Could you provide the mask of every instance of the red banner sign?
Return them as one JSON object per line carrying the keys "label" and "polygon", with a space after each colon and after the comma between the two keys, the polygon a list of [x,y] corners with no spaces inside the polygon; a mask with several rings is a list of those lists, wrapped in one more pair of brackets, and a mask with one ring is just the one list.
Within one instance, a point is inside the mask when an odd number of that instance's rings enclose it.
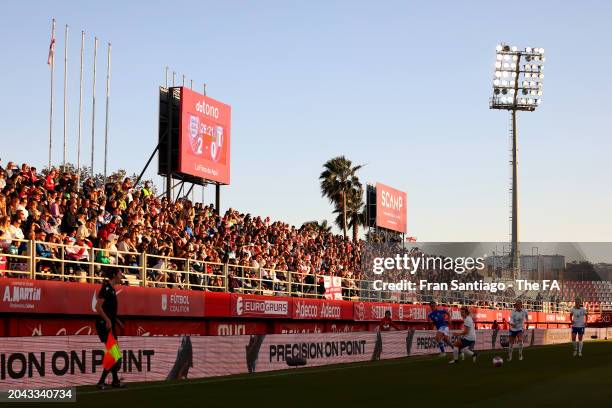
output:
{"label": "red banner sign", "polygon": [[241,320],[239,319],[228,319],[224,320],[215,320],[207,322],[207,330],[206,334],[209,336],[223,336],[246,335],[261,335],[270,333],[268,322],[262,319]]}
{"label": "red banner sign", "polygon": [[163,289],[156,289],[137,287],[123,287],[115,289],[118,293],[119,309],[119,315],[155,316],[164,317],[170,316],[179,317],[200,317],[205,315],[205,307],[204,294],[198,291]]}
{"label": "red banner sign", "polygon": [[225,184],[230,184],[230,136],[231,110],[230,106],[181,86],[181,97],[180,106],[181,124],[179,132],[180,147],[179,162],[179,168],[180,172]]}
{"label": "red banner sign", "polygon": [[[101,285],[52,281],[43,281],[20,279],[0,279],[0,312],[9,313],[37,313],[79,315],[94,315],[97,299],[97,295]],[[185,291],[166,289],[158,289],[123,286],[116,286],[119,308],[118,315],[190,317],[204,317],[204,293],[196,291]]]}
{"label": "red banner sign", "polygon": [[[537,318],[539,322],[552,324],[557,323],[570,323],[570,318],[569,314],[565,313],[549,313],[539,312]],[[530,316],[530,323],[532,320]]]}
{"label": "red banner sign", "polygon": [[250,295],[243,295],[231,294],[231,315],[237,317],[255,317],[278,318],[287,318],[291,317],[291,298],[270,297]]}
{"label": "red banner sign", "polygon": [[310,322],[278,321],[274,322],[273,329],[273,334],[298,334],[319,333],[323,333],[325,330],[325,322]]}
{"label": "red banner sign", "polygon": [[[393,321],[416,323],[427,323],[428,306],[392,303],[337,301],[333,300],[245,295],[185,290],[116,286],[119,305],[119,316],[133,316],[171,318],[200,318],[207,317],[230,318],[278,318],[304,320],[353,321],[379,321],[384,317],[385,311],[390,310]],[[0,313],[13,314],[60,314],[70,316],[96,315],[97,294],[101,286],[92,284],[2,278],[0,282]],[[481,323],[501,322],[509,319],[510,311],[473,308],[471,312],[475,321]],[[529,322],[554,325],[570,323],[569,314],[559,313],[529,312]],[[458,308],[449,308],[452,323],[462,321]],[[612,320],[608,314],[605,318],[593,316],[594,321]]]}
{"label": "red banner sign", "polygon": [[471,309],[472,318],[476,322],[491,322],[496,321],[501,324],[505,318],[506,321],[508,321],[510,314],[510,312],[506,310],[476,309]]}
{"label": "red banner sign", "polygon": [[407,197],[406,193],[395,189],[380,183],[376,183],[376,222],[377,226],[402,233],[407,233]]}
{"label": "red banner sign", "polygon": [[[9,336],[49,336],[72,335],[96,335],[95,317],[84,317],[50,318],[42,317],[25,317],[9,319]],[[188,335],[205,335],[205,322],[189,319],[146,319],[122,318],[122,326],[117,326],[118,335],[141,336],[165,336]]]}
{"label": "red banner sign", "polygon": [[351,320],[353,316],[353,302],[347,301],[338,301],[309,299],[293,299],[292,316],[293,319],[307,319],[330,320]]}

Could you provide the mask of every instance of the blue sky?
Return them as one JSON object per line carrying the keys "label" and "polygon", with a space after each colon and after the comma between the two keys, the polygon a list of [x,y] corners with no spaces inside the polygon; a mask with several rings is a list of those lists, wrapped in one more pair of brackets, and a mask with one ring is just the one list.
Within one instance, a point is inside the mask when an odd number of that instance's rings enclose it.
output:
{"label": "blue sky", "polygon": [[[157,86],[164,83],[164,66],[194,81],[198,90],[205,81],[210,96],[232,105],[232,185],[223,189],[222,205],[298,224],[311,219],[332,219],[330,205],[320,195],[318,179],[323,161],[340,154],[366,166],[359,175],[364,182],[382,182],[408,192],[408,231],[422,241],[502,241],[508,238],[509,168],[508,113],[488,110],[496,43],[503,41],[520,46],[544,47],[547,55],[543,103],[537,112],[519,114],[520,238],[526,241],[609,241],[612,222],[610,100],[612,85],[609,80],[612,3],[601,1],[520,1],[509,3],[466,1],[411,2],[235,1],[119,2],[35,1],[5,3],[0,20],[0,75],[4,80],[4,97],[0,102],[1,160],[27,161],[41,167],[47,162],[49,90],[49,68],[46,63],[52,16],[58,20],[54,162],[62,161],[62,118],[63,24],[69,24],[69,160],[76,163],[80,30],[87,34],[83,156],[89,157],[91,124],[91,67],[93,35],[102,41],[98,61],[97,170],[101,172],[103,146],[105,42],[113,43],[110,119],[109,167],[140,171],[155,145],[157,132]],[[159,182],[155,165],[148,174]],[[215,191],[208,189],[206,201],[212,201]]]}

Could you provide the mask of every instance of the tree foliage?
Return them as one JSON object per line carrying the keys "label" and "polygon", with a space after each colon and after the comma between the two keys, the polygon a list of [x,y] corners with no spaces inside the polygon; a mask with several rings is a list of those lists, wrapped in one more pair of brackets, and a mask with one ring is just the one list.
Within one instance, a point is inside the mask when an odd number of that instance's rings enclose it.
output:
{"label": "tree foliage", "polygon": [[353,239],[358,235],[358,228],[361,223],[359,215],[350,215],[359,213],[363,204],[363,188],[356,173],[364,166],[360,165],[353,166],[352,161],[343,156],[337,156],[327,161],[323,166],[323,170],[319,177],[322,196],[327,198],[334,206],[334,213],[339,214],[335,221],[343,231],[343,234],[346,239],[349,225],[353,227]]}

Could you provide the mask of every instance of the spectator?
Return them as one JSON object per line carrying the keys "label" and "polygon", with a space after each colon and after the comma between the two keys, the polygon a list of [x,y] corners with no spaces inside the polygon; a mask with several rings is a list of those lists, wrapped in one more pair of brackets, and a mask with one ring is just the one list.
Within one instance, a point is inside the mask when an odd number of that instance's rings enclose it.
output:
{"label": "spectator", "polygon": [[11,217],[11,223],[9,227],[9,232],[13,240],[21,240],[25,239],[25,236],[21,228],[22,221],[22,217],[21,215],[17,213]]}
{"label": "spectator", "polygon": [[48,245],[44,243],[47,237],[47,233],[40,229],[36,236],[37,243],[35,244],[36,252],[37,257],[42,258],[38,260],[39,269],[40,271],[50,273],[57,276],[57,269],[56,262],[50,261],[56,258],[51,250]]}
{"label": "spectator", "polygon": [[75,201],[73,204],[71,204],[68,210],[64,215],[61,222],[60,229],[62,233],[70,234],[75,231],[78,227],[77,205]]}

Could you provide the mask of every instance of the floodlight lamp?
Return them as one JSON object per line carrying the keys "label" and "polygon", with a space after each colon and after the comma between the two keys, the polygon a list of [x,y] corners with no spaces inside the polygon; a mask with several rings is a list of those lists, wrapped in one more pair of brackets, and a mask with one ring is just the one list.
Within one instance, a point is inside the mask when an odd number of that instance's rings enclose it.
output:
{"label": "floodlight lamp", "polygon": [[510,51],[510,46],[506,45],[504,45],[502,49],[507,52],[508,51]]}
{"label": "floodlight lamp", "polygon": [[518,50],[519,49],[515,46],[513,46],[512,49],[513,52],[517,52]]}
{"label": "floodlight lamp", "polygon": [[542,73],[540,73],[539,76],[540,79],[543,79],[544,78],[544,74]]}
{"label": "floodlight lamp", "polygon": [[502,45],[500,44],[496,46],[496,51],[502,51]]}
{"label": "floodlight lamp", "polygon": [[523,90],[522,88],[522,93],[523,95],[527,95],[528,91],[528,90],[524,88]]}
{"label": "floodlight lamp", "polygon": [[496,57],[497,60],[500,61],[502,60],[503,56],[501,54],[497,54]]}
{"label": "floodlight lamp", "polygon": [[506,61],[510,60],[510,55],[507,55],[507,54],[503,56],[504,60]]}
{"label": "floodlight lamp", "polygon": [[532,48],[530,47],[526,47],[525,51],[528,53],[531,53],[532,52]]}
{"label": "floodlight lamp", "polygon": [[498,69],[502,67],[502,63],[500,61],[496,61],[495,67]]}

